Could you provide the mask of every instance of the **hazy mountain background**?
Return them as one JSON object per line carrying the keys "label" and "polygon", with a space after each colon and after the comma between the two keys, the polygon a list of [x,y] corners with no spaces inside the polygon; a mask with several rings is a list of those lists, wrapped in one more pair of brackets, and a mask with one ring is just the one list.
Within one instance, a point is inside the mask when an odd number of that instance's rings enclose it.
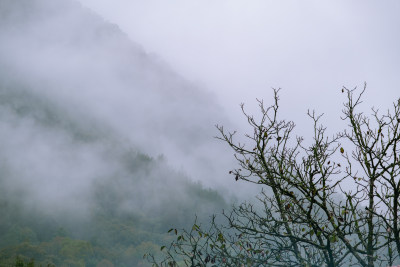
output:
{"label": "hazy mountain background", "polygon": [[0,220],[0,266],[10,264],[19,254],[25,262],[32,258],[38,263],[60,266],[135,266],[146,265],[140,260],[145,252],[157,250],[169,238],[164,234],[170,227],[181,227],[192,223],[196,213],[201,221],[226,207],[233,195],[229,185],[234,180],[226,174],[232,166],[232,157],[226,148],[212,137],[217,134],[214,124],[230,124],[211,93],[181,77],[157,56],[147,54],[142,47],[131,40],[118,28],[73,0],[0,0],[0,205],[2,214]]}

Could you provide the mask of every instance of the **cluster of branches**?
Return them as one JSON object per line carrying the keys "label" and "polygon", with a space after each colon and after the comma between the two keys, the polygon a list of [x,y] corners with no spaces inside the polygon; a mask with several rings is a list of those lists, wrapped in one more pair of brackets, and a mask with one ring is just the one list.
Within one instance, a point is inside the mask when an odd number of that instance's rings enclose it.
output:
{"label": "cluster of branches", "polygon": [[348,266],[387,266],[400,262],[400,220],[399,216],[400,174],[400,100],[394,104],[392,109],[383,114],[372,107],[372,114],[368,116],[358,110],[365,87],[360,94],[343,87],[342,92],[347,94],[342,117],[348,124],[347,129],[330,137],[319,121],[321,117],[312,112],[307,112],[313,123],[313,137],[310,145],[306,145],[302,137],[293,138],[294,122],[278,119],[279,99],[278,90],[274,90],[274,103],[267,107],[259,100],[261,115],[259,119],[247,114],[242,105],[242,111],[253,131],[246,136],[248,141],[241,143],[234,140],[235,133],[226,132],[223,127],[217,126],[220,133],[219,138],[228,144],[233,150],[239,166],[230,172],[236,179],[264,186],[260,197],[261,208],[249,203],[244,203],[223,214],[228,223],[219,224],[213,219],[209,227],[205,229],[195,223],[192,229],[179,231],[172,229],[177,238],[169,247],[161,247],[165,257],[160,260],[151,255],[145,255],[154,266]]}

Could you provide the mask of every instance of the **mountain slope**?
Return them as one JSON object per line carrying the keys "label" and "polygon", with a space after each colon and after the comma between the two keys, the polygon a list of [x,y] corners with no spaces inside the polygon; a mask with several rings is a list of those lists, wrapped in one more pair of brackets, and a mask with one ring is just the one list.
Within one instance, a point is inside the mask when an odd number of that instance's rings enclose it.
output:
{"label": "mountain slope", "polygon": [[[0,83],[23,86],[46,96],[67,109],[77,110],[103,121],[128,139],[140,150],[152,155],[165,154],[174,165],[182,167],[209,184],[224,184],[213,177],[227,155],[212,138],[216,133],[214,125],[226,121],[219,106],[215,103],[213,95],[184,80],[159,58],[148,54],[139,45],[134,43],[114,25],[109,23],[74,1],[64,0],[1,0],[0,33]],[[226,174],[227,167],[222,173]],[[217,157],[219,162],[215,163]]]}
{"label": "mountain slope", "polygon": [[[76,256],[76,261],[83,260],[88,267],[90,262],[96,264],[105,259],[119,266],[131,266],[132,262],[138,262],[141,256],[136,247],[144,246],[153,249],[167,237],[161,235],[172,226],[186,226],[193,221],[195,214],[201,219],[206,219],[210,213],[219,211],[226,206],[224,200],[216,191],[204,189],[200,184],[193,183],[183,174],[173,170],[163,158],[153,159],[139,152],[126,142],[122,142],[116,133],[82,115],[78,117],[70,114],[47,99],[22,89],[14,88],[0,88],[0,140],[3,140],[0,152],[0,204],[2,215],[0,223],[0,263],[10,262],[15,256],[32,257],[43,263],[53,263],[60,266],[72,258],[62,254],[61,250],[51,255],[47,248],[49,243],[60,242],[71,249],[77,249],[83,245],[101,251],[96,254]],[[123,253],[129,253],[123,263],[118,261]],[[133,251],[131,255],[127,250]]]}
{"label": "mountain slope", "polygon": [[191,181],[186,173],[198,180],[203,177],[210,185],[218,176],[217,167],[226,173],[222,162],[214,161],[224,153],[216,148],[211,138],[215,133],[213,125],[221,120],[220,110],[209,93],[205,93],[176,74],[156,57],[148,55],[140,46],[130,41],[119,29],[73,1],[63,0],[0,0],[0,207],[2,215],[0,222],[0,264],[10,263],[18,255],[27,260],[32,257],[42,264],[52,263],[58,266],[94,266],[106,262],[118,266],[135,266],[146,249],[155,249],[168,238],[163,233],[172,226],[177,227],[190,224],[196,213],[201,220],[227,206],[220,194]]}

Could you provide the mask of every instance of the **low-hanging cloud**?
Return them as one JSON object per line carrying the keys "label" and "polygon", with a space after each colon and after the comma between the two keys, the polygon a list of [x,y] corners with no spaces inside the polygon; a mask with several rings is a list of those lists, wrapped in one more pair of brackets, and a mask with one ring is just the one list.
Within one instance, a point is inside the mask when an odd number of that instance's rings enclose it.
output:
{"label": "low-hanging cloud", "polygon": [[[215,192],[208,191],[209,201],[198,193],[203,189],[202,184],[193,184],[193,180],[231,194],[225,195],[228,200],[232,193],[230,189],[233,179],[227,175],[232,165],[232,154],[212,137],[217,134],[214,124],[229,121],[213,95],[178,75],[160,58],[147,54],[140,45],[133,42],[115,25],[109,23],[75,1],[63,0],[26,0],[20,1],[0,0],[0,138],[3,144],[0,152],[3,199],[9,199],[18,202],[29,210],[38,211],[60,218],[86,218],[95,205],[113,210],[117,213],[131,212],[147,216],[156,213],[165,218],[185,219],[179,217],[180,212],[185,211],[186,206],[197,207],[196,212],[206,214],[220,208],[223,202]],[[176,203],[177,207],[166,207],[165,203]]]}
{"label": "low-hanging cloud", "polygon": [[[6,84],[7,80],[18,81],[17,84],[49,98],[65,109],[87,114],[98,121],[102,121],[141,151],[153,155],[164,154],[170,163],[209,185],[216,183],[219,187],[227,181],[216,179],[216,169],[223,170],[225,178],[229,165],[220,165],[229,156],[213,138],[216,133],[215,124],[228,121],[216,101],[214,95],[187,81],[176,73],[164,62],[160,58],[146,54],[140,46],[132,41],[115,25],[108,23],[88,9],[81,8],[76,1],[35,1],[28,3],[3,0],[2,5],[7,8],[7,16],[2,16],[3,23],[1,48],[2,70],[5,78],[2,82]],[[215,158],[219,158],[219,163],[215,165]]]}

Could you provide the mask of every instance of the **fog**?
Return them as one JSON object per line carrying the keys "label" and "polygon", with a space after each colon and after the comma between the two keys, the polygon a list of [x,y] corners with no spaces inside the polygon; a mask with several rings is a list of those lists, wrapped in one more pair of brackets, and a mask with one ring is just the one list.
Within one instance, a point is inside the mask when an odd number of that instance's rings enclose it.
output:
{"label": "fog", "polygon": [[344,99],[340,92],[342,85],[351,88],[368,83],[368,89],[365,96],[366,106],[389,106],[393,99],[397,99],[399,79],[397,72],[399,68],[399,36],[397,29],[400,6],[397,1],[387,1],[383,4],[373,1],[287,1],[283,2],[269,1],[239,1],[234,0],[218,1],[134,1],[80,0],[80,2],[93,9],[110,21],[117,24],[134,40],[142,44],[146,51],[160,55],[180,73],[191,80],[199,81],[216,94],[219,102],[235,122],[239,121],[240,111],[237,106],[243,101],[250,108],[255,106],[255,98],[271,99],[271,87],[282,88],[281,95],[284,115],[303,125],[307,108],[315,109],[320,113],[324,113],[331,126],[336,128]]}
{"label": "fog", "polygon": [[[318,113],[325,113],[323,121],[334,132],[345,126],[339,118],[345,96],[340,93],[342,85],[351,88],[368,83],[364,106],[388,106],[397,96],[399,54],[398,50],[399,38],[396,32],[398,3],[392,0],[384,6],[370,1],[338,1],[334,3],[323,3],[314,1],[278,3],[270,1],[205,1],[199,2],[163,1],[50,1],[40,0],[20,2],[1,0],[1,34],[0,51],[3,94],[8,95],[17,88],[32,97],[50,102],[59,109],[57,116],[66,117],[95,133],[107,137],[88,147],[77,145],[58,124],[50,131],[38,126],[37,117],[21,120],[6,108],[10,100],[3,100],[2,140],[7,140],[4,154],[10,164],[25,164],[17,171],[44,174],[54,180],[45,180],[46,187],[32,182],[31,190],[37,189],[37,195],[48,195],[69,177],[72,182],[56,195],[72,191],[78,196],[81,189],[89,188],[93,178],[110,172],[111,163],[104,164],[98,158],[104,151],[105,142],[113,142],[119,146],[146,153],[152,157],[162,156],[170,167],[207,186],[221,190],[229,195],[251,196],[257,189],[246,187],[239,189],[227,174],[235,165],[231,152],[225,144],[212,138],[218,134],[214,126],[219,123],[242,133],[248,129],[238,107],[243,101],[250,113],[257,113],[255,98],[271,101],[272,87],[284,89],[280,91],[283,117],[296,121],[298,133],[308,135],[312,125],[305,114],[308,109],[316,109]],[[49,166],[45,163],[54,158],[54,146],[59,160]]]}
{"label": "fog", "polygon": [[[105,142],[126,149],[143,152],[155,158],[162,156],[170,167],[205,185],[220,190],[230,196],[251,196],[257,189],[235,185],[227,173],[235,164],[230,149],[212,137],[219,134],[214,126],[219,123],[242,133],[246,131],[245,122],[240,113],[239,104],[244,102],[250,113],[257,113],[255,98],[271,101],[272,87],[281,89],[282,117],[295,120],[298,134],[309,134],[312,125],[305,114],[308,109],[316,109],[318,113],[325,113],[323,121],[334,132],[345,126],[339,118],[345,96],[340,93],[342,85],[351,88],[368,83],[364,106],[388,106],[397,96],[399,54],[398,50],[399,38],[397,32],[399,3],[392,1],[383,6],[371,1],[337,1],[333,3],[323,3],[314,1],[277,3],[270,1],[204,1],[200,2],[176,1],[93,1],[89,0],[21,1],[2,0],[0,6],[1,24],[0,51],[3,94],[2,139],[7,141],[3,150],[6,160],[17,172],[28,172],[34,176],[55,177],[39,185],[34,182],[28,187],[39,195],[48,195],[65,180],[72,181],[56,195],[72,191],[77,195],[90,187],[93,178],[118,169],[113,162],[102,163],[101,154],[106,153]],[[30,115],[21,119],[9,110],[16,103],[9,100],[10,90],[19,95],[27,93],[26,97],[51,102],[60,117],[50,130],[37,124],[41,118]],[[89,146],[77,145],[66,130],[65,116],[83,129],[102,137]],[[60,159],[49,166],[45,163],[54,158],[54,152]],[[13,95],[12,101],[22,101]],[[19,184],[16,178],[12,185]],[[26,173],[17,177],[30,176]]]}
{"label": "fog", "polygon": [[[227,174],[232,162],[231,155],[213,138],[217,133],[214,125],[218,123],[229,123],[220,106],[216,103],[214,94],[188,81],[176,72],[159,56],[147,54],[141,46],[129,38],[115,25],[105,21],[91,10],[81,8],[78,2],[70,1],[24,1],[17,3],[10,1],[2,1],[2,35],[1,49],[3,85],[12,90],[18,86],[39,98],[46,98],[60,108],[62,113],[70,113],[77,118],[84,116],[86,120],[95,121],[103,129],[107,129],[119,143],[156,157],[162,154],[173,168],[187,174],[195,181],[223,190],[229,178]],[[89,172],[106,173],[102,164],[93,162],[92,157],[98,157],[98,152],[90,148],[67,151],[70,144],[66,143],[60,150],[71,156],[73,163],[61,157],[59,165],[52,166],[58,178],[51,183],[57,187],[58,182],[65,181],[64,175],[70,176],[70,166],[81,172],[79,182],[95,175]],[[47,173],[46,157],[52,157],[52,140],[61,136],[48,138],[37,129],[37,143],[32,136],[29,126],[21,126],[17,135],[10,138],[10,145],[22,135],[21,140],[14,143],[26,142],[26,149],[36,155],[24,161],[35,169],[46,169],[47,174],[51,176],[51,168]],[[34,145],[41,142],[49,148],[39,148]],[[66,141],[55,140],[61,144]],[[17,150],[21,148],[12,146]],[[30,166],[24,168],[31,170]]]}
{"label": "fog", "polygon": [[313,130],[311,120],[306,116],[307,110],[314,110],[319,114],[324,114],[320,122],[328,127],[328,132],[332,134],[343,130],[347,124],[340,119],[346,95],[341,93],[342,86],[352,89],[358,87],[360,92],[366,81],[367,87],[360,110],[371,114],[370,108],[375,107],[383,111],[390,107],[398,98],[400,78],[398,74],[400,58],[399,50],[400,38],[398,32],[400,4],[395,1],[387,1],[383,4],[372,1],[287,1],[283,2],[269,1],[178,1],[109,1],[79,0],[85,5],[119,26],[132,39],[142,44],[146,51],[162,56],[177,71],[191,80],[199,82],[216,95],[218,101],[240,134],[251,131],[246,125],[246,121],[241,114],[239,104],[243,103],[250,114],[258,114],[256,98],[265,100],[267,104],[272,102],[272,88],[283,88],[280,92],[281,117],[296,122],[296,134],[304,136],[310,142]]}
{"label": "fog", "polygon": [[[7,219],[0,220],[0,230],[10,233],[7,221],[13,222],[13,208],[22,209],[26,216],[50,218],[79,234],[86,233],[99,214],[107,213],[107,218],[133,216],[146,229],[161,231],[172,226],[189,224],[196,213],[203,219],[214,212],[220,212],[230,201],[251,200],[261,187],[236,181],[228,172],[237,166],[229,146],[214,137],[219,135],[215,125],[224,125],[227,130],[238,131],[238,140],[244,140],[244,133],[251,131],[239,107],[242,102],[249,114],[257,114],[257,99],[264,99],[267,106],[273,102],[272,88],[280,88],[281,118],[292,120],[297,124],[295,134],[306,136],[306,142],[311,141],[312,122],[306,115],[308,108],[324,115],[322,122],[332,134],[346,127],[340,117],[346,95],[341,92],[342,87],[353,88],[368,84],[361,110],[367,111],[372,105],[384,110],[399,97],[400,39],[398,32],[400,3],[388,0],[385,5],[372,1],[289,1],[285,2],[224,0],[220,1],[96,0],[0,0],[0,206]],[[88,223],[84,230],[75,222]]]}
{"label": "fog", "polygon": [[[231,124],[212,93],[189,81],[170,67],[161,57],[149,54],[137,43],[129,38],[117,25],[109,23],[88,8],[84,8],[76,1],[63,0],[51,1],[46,0],[24,1],[0,0],[0,138],[2,142],[0,154],[1,167],[0,174],[1,193],[0,202],[4,218],[0,223],[2,233],[14,232],[9,223],[28,225],[43,237],[43,228],[50,224],[48,232],[50,237],[59,224],[80,238],[88,238],[106,230],[98,230],[98,216],[133,216],[135,226],[165,232],[168,227],[190,224],[195,214],[204,219],[214,212],[220,212],[227,200],[247,194],[246,189],[235,193],[231,185],[234,179],[228,175],[233,161],[230,151],[213,137],[217,134],[214,124],[221,123]],[[33,220],[41,222],[37,228],[28,223]],[[215,191],[203,189],[212,188],[223,193],[223,197]],[[129,241],[141,244],[138,238]]]}

